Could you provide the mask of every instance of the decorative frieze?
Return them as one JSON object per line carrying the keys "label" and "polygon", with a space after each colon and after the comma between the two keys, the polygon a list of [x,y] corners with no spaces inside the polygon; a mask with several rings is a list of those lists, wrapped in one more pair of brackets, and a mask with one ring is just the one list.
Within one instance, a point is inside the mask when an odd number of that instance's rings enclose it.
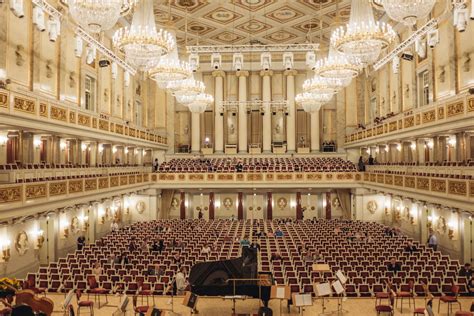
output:
{"label": "decorative frieze", "polygon": [[77,123],[82,126],[89,127],[91,126],[91,120],[90,116],[84,115],[79,113],[78,115],[78,119]]}
{"label": "decorative frieze", "polygon": [[25,190],[25,196],[27,200],[42,198],[48,197],[47,196],[47,185],[48,184],[44,183],[42,184],[38,184],[26,185]]}
{"label": "decorative frieze", "polygon": [[7,108],[8,106],[8,94],[3,92],[0,92],[0,107]]}
{"label": "decorative frieze", "polygon": [[81,180],[70,180],[68,184],[68,190],[69,194],[78,193],[83,191],[83,181]]}
{"label": "decorative frieze", "polygon": [[0,203],[8,203],[17,202],[22,200],[22,186],[14,186],[12,187],[0,188]]}
{"label": "decorative frieze", "polygon": [[467,193],[467,182],[463,181],[448,180],[448,193],[450,194],[461,195],[465,196]]}
{"label": "decorative frieze", "polygon": [[67,183],[66,181],[62,181],[60,182],[50,182],[49,185],[49,196],[54,196],[63,195],[67,194]]}
{"label": "decorative frieze", "polygon": [[429,178],[425,178],[417,177],[416,182],[416,188],[420,190],[425,190],[429,191],[430,187],[430,185]]}
{"label": "decorative frieze", "polygon": [[14,109],[17,111],[19,111],[31,114],[35,114],[35,101],[33,100],[22,98],[15,96],[14,99]]}
{"label": "decorative frieze", "polygon": [[50,109],[50,115],[52,119],[61,121],[66,122],[67,122],[67,111],[66,109],[54,106],[51,106]]}
{"label": "decorative frieze", "polygon": [[97,180],[95,179],[86,179],[84,182],[84,187],[85,191],[92,191],[97,190]]}
{"label": "decorative frieze", "polygon": [[436,114],[435,110],[429,110],[431,111],[423,112],[422,120],[423,124],[434,122],[436,119]]}
{"label": "decorative frieze", "polygon": [[464,111],[464,104],[461,100],[460,102],[458,102],[447,105],[447,117],[450,117],[462,114]]}
{"label": "decorative frieze", "polygon": [[43,117],[48,117],[48,107],[46,103],[40,103],[39,108],[39,115]]}

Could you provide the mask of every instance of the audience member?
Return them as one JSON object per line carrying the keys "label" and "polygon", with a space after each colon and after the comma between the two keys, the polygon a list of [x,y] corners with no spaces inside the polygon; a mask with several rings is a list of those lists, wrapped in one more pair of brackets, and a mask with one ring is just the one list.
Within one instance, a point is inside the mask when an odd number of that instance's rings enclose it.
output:
{"label": "audience member", "polygon": [[358,169],[360,172],[364,172],[365,170],[365,164],[363,160],[363,158],[361,155],[358,162]]}
{"label": "audience member", "polygon": [[405,245],[404,251],[407,252],[412,253],[417,251],[417,247],[410,241],[408,241],[406,247]]}
{"label": "audience member", "polygon": [[111,227],[110,227],[112,232],[115,232],[119,230],[119,226],[117,222],[115,221],[117,220],[113,220],[112,224],[111,222]]}
{"label": "audience member", "polygon": [[400,271],[401,271],[401,265],[398,263],[397,262],[395,257],[392,257],[389,264],[387,266],[387,271],[390,271],[396,273]]}
{"label": "audience member", "polygon": [[206,255],[210,254],[211,250],[211,249],[208,244],[205,244],[202,249],[201,252],[201,254],[205,254]]}
{"label": "audience member", "polygon": [[277,260],[281,260],[282,258],[280,254],[281,253],[275,252],[277,253],[272,253],[270,260],[273,261]]}
{"label": "audience member", "polygon": [[243,247],[248,247],[250,246],[250,242],[248,238],[248,235],[245,235],[241,241],[240,239],[240,245]]}
{"label": "audience member", "polygon": [[470,279],[473,273],[472,269],[471,268],[471,264],[469,263],[465,263],[463,267],[459,270],[459,276],[466,277],[469,279]]}
{"label": "audience member", "polygon": [[181,267],[179,271],[176,275],[175,278],[177,295],[184,295],[184,292],[187,286],[186,275],[185,277],[186,271],[187,270],[183,267]]}
{"label": "audience member", "polygon": [[83,236],[85,235],[82,235],[77,238],[77,250],[82,250],[84,248],[86,241],[85,237]]}
{"label": "audience member", "polygon": [[151,251],[153,252],[157,252],[159,251],[159,247],[156,241],[157,240],[155,240],[152,245],[151,247]]}
{"label": "audience member", "polygon": [[95,275],[97,281],[98,279],[99,281],[99,276],[102,275],[103,270],[99,262],[95,262],[94,267],[92,270],[92,274]]}
{"label": "audience member", "polygon": [[283,231],[278,227],[275,231],[274,234],[275,237],[283,237],[284,235]]}
{"label": "audience member", "polygon": [[153,163],[153,171],[156,172],[159,170],[159,164],[158,159],[155,159]]}
{"label": "audience member", "polygon": [[428,247],[432,248],[434,251],[438,251],[437,250],[438,243],[437,238],[432,229],[430,229],[429,235],[427,243],[428,243]]}

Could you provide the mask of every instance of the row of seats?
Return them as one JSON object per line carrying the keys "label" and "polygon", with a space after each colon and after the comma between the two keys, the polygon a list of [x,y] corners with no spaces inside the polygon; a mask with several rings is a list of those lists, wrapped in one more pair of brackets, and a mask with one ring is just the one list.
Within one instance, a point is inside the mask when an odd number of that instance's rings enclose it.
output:
{"label": "row of seats", "polygon": [[[235,221],[227,220],[160,220],[134,224],[130,227],[108,234],[93,244],[88,245],[81,251],[77,251],[43,268],[37,274],[29,274],[27,279],[31,286],[54,292],[62,292],[77,288],[86,291],[91,290],[88,277],[92,275],[94,264],[99,261],[102,271],[99,275],[94,275],[98,285],[110,292],[136,294],[144,290],[161,295],[168,284],[180,267],[185,267],[187,271],[198,262],[230,259],[239,257],[241,253],[239,240],[247,236],[258,245],[259,270],[272,273],[277,284],[288,284],[293,292],[313,293],[313,283],[334,280],[335,271],[342,270],[348,278],[346,289],[349,296],[374,296],[380,291],[387,291],[386,282],[392,282],[398,291],[411,284],[415,284],[414,291],[422,291],[422,284],[428,284],[433,295],[441,295],[454,283],[459,284],[463,295],[468,293],[466,278],[458,277],[459,262],[416,242],[417,251],[412,253],[405,252],[404,247],[410,239],[406,236],[386,234],[385,226],[376,223],[353,221],[327,220],[296,221],[289,224],[281,224],[276,220]],[[396,274],[387,270],[387,262],[393,255],[401,265],[402,270]],[[311,270],[313,263],[328,263],[332,270],[324,273]],[[165,249],[160,252],[149,252],[152,241],[164,240]],[[152,275],[148,273],[157,263],[165,269],[161,275]],[[117,264],[111,262],[111,255],[128,257],[128,261]],[[200,252],[205,244],[211,244],[212,250],[207,254]],[[278,229],[284,233],[281,237],[272,234]],[[132,242],[138,246],[130,248]]]}
{"label": "row of seats", "polygon": [[356,166],[351,162],[338,157],[321,157],[319,158],[245,158],[241,159],[235,158],[215,158],[211,159],[199,158],[194,159],[190,158],[174,158],[169,161],[162,163],[159,168],[159,172],[167,172],[171,173],[176,172],[356,172]]}

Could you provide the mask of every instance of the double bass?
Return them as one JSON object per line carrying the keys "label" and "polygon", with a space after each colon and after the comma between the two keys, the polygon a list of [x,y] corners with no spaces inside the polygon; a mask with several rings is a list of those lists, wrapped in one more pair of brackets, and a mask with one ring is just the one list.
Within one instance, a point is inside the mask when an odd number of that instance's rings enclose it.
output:
{"label": "double bass", "polygon": [[15,292],[16,301],[16,305],[26,305],[32,308],[33,312],[37,313],[41,312],[49,316],[53,313],[54,308],[54,304],[52,300],[46,297],[42,297],[40,298],[36,296],[32,290],[20,290]]}

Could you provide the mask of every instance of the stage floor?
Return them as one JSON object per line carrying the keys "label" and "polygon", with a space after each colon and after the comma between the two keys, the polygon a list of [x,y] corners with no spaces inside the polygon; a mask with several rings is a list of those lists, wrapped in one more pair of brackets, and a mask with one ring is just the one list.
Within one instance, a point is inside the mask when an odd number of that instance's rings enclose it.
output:
{"label": "stage floor", "polygon": [[[223,316],[232,315],[232,301],[214,297],[198,297],[197,307],[198,315],[207,316]],[[343,304],[343,308],[348,312],[343,315],[365,316],[366,315],[376,315],[375,308],[375,299],[371,298],[348,298]],[[237,314],[249,315],[256,314],[260,305],[259,300],[253,299],[249,299],[236,302],[236,310]],[[115,296],[108,296],[109,306],[104,306],[99,309],[95,306],[94,316],[111,316],[116,309],[116,307],[119,302],[119,297]],[[273,315],[301,315],[295,307],[291,308],[290,313],[283,303],[280,314],[280,308],[279,301],[275,300],[271,300],[269,306],[273,311]],[[191,315],[190,309],[182,305],[183,297],[175,297],[173,306],[175,314],[169,313],[165,315]],[[313,316],[318,315],[322,312],[322,301],[319,299],[314,301],[314,305],[310,307],[305,308],[303,315]],[[155,296],[155,304],[157,308],[170,310],[172,306],[169,304],[169,297]],[[47,295],[55,302],[55,315],[60,313],[60,307],[65,295],[52,294]],[[413,315],[413,306],[410,308],[405,300],[402,314],[400,306],[396,307],[395,315]],[[327,299],[325,304],[327,313],[337,310],[337,301],[334,299]],[[441,312],[437,314],[438,302],[437,297],[434,301],[434,309],[435,315],[443,316],[447,315],[447,304],[441,304]],[[469,311],[473,298],[465,297],[460,299],[464,311]],[[128,306],[126,315],[133,315],[132,300],[130,296],[130,301]],[[424,299],[416,299],[416,307],[420,307],[424,306]],[[90,315],[85,308],[81,310],[81,315]],[[145,299],[144,304],[140,303],[142,299],[138,298],[138,305],[147,305]],[[77,307],[75,297],[72,302],[75,308]],[[105,298],[101,296],[101,303],[104,304]],[[154,305],[151,298],[149,298],[150,305]],[[453,308],[454,312],[457,311],[457,304]],[[87,299],[87,295],[83,295],[83,300]],[[94,300],[94,296],[90,296],[90,300]]]}

